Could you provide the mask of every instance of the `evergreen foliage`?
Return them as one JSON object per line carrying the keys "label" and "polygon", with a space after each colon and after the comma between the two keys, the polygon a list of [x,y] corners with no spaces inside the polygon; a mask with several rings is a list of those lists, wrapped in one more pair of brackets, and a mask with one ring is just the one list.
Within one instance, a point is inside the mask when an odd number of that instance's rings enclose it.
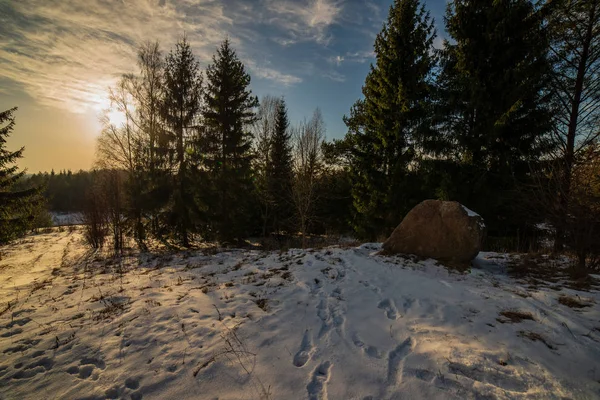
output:
{"label": "evergreen foliage", "polygon": [[251,167],[252,155],[251,148],[252,135],[249,128],[256,118],[255,109],[258,105],[258,100],[249,89],[250,77],[228,40],[224,40],[206,71],[207,85],[204,95],[204,106],[203,111],[204,133],[200,148],[203,167],[209,172],[210,188],[204,196],[209,214],[210,232],[223,241],[240,240],[249,232],[253,186],[253,177]]}
{"label": "evergreen foliage", "polygon": [[6,148],[7,140],[14,128],[15,124],[14,114],[17,109],[16,107],[5,111],[0,112],[0,244],[5,243],[14,238],[25,233],[32,225],[36,211],[35,207],[39,200],[39,188],[37,187],[21,190],[15,190],[14,186],[23,176],[26,171],[20,171],[16,163],[23,155],[24,147],[12,152]]}
{"label": "evergreen foliage", "polygon": [[429,128],[428,120],[433,68],[436,62],[433,53],[434,27],[429,14],[418,0],[396,0],[390,8],[388,19],[375,41],[376,64],[372,65],[363,87],[364,98],[356,102],[345,121],[349,131],[346,138],[350,151],[354,204],[356,214],[354,228],[359,236],[370,239],[390,233],[408,210],[419,201],[411,193],[411,165],[417,157],[419,140]]}
{"label": "evergreen foliage", "polygon": [[184,36],[166,58],[164,74],[164,94],[162,106],[162,114],[166,131],[173,150],[172,167],[175,173],[169,209],[168,220],[175,228],[180,241],[185,246],[189,246],[189,232],[192,228],[198,215],[198,209],[194,192],[194,175],[191,169],[188,149],[191,142],[198,135],[203,87],[202,77],[199,64],[192,52],[189,42]]}
{"label": "evergreen foliage", "polygon": [[289,122],[287,114],[287,109],[283,98],[278,100],[276,108],[275,124],[269,154],[269,161],[267,167],[267,177],[268,197],[272,204],[273,227],[274,231],[278,233],[281,229],[288,230],[291,228],[292,210],[292,199],[291,195],[292,191],[293,167],[291,136],[289,129]]}
{"label": "evergreen foliage", "polygon": [[527,183],[531,166],[545,156],[552,147],[548,137],[551,126],[551,117],[547,87],[550,68],[548,60],[548,40],[543,27],[543,14],[528,0],[496,0],[476,1],[456,0],[448,5],[446,20],[447,29],[452,41],[446,41],[442,55],[442,71],[438,81],[439,86],[438,113],[440,119],[438,140],[443,140],[443,155],[456,164],[450,179],[445,180],[446,185],[437,189],[449,198],[459,201],[481,213],[493,235],[505,235],[525,232],[527,226],[527,212],[518,209],[518,192],[521,186]]}

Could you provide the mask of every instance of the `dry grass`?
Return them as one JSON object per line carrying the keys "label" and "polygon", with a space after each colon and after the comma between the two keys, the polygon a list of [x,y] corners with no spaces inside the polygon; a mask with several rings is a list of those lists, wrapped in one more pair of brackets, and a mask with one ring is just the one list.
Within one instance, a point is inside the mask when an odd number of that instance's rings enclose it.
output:
{"label": "dry grass", "polygon": [[561,295],[558,300],[559,303],[563,305],[567,306],[571,308],[575,308],[579,309],[592,306],[592,302],[590,301],[585,301],[580,298],[577,294],[576,297],[564,295]]}
{"label": "dry grass", "polygon": [[529,331],[519,331],[519,336],[530,340],[536,342],[534,341],[539,341],[546,345],[549,349],[554,350],[558,349],[557,348],[557,347],[540,334],[535,332]]}
{"label": "dry grass", "polygon": [[259,308],[260,308],[264,311],[267,311],[268,309],[268,299],[262,298],[258,298],[260,299],[256,299],[255,302]]}
{"label": "dry grass", "polygon": [[535,319],[531,313],[517,310],[505,310],[500,312],[500,315],[505,318],[497,318],[497,321],[501,323],[508,323],[506,322],[515,323],[519,323],[525,320],[530,320],[535,321]]}

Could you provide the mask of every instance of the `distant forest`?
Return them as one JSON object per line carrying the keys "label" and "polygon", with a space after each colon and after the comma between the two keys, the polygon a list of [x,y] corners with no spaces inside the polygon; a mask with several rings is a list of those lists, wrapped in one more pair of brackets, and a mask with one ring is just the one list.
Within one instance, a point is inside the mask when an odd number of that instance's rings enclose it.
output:
{"label": "distant forest", "polygon": [[364,240],[382,240],[395,228],[410,209],[426,198],[460,201],[484,217],[488,230],[488,246],[521,251],[536,250],[540,243],[540,224],[551,229],[555,252],[568,249],[577,255],[580,268],[598,267],[600,243],[600,0],[539,1],[527,0],[450,1],[444,20],[448,36],[440,50],[435,48],[434,20],[419,0],[395,0],[374,45],[375,58],[359,98],[344,118],[348,131],[345,138],[326,143],[324,121],[317,107],[313,115],[296,125],[290,125],[285,98],[267,96],[259,100],[250,91],[251,78],[228,40],[223,42],[206,69],[202,70],[185,36],[166,54],[157,42],[147,42],[138,49],[138,72],[124,76],[110,94],[112,106],[126,116],[123,125],[113,125],[107,116],[98,141],[96,171],[34,175],[28,182],[43,185],[48,208],[58,211],[83,211],[91,233],[110,231],[114,248],[122,246],[123,236],[130,235],[142,245],[148,237],[169,238],[187,247],[193,238],[238,243],[251,236],[345,234]]}

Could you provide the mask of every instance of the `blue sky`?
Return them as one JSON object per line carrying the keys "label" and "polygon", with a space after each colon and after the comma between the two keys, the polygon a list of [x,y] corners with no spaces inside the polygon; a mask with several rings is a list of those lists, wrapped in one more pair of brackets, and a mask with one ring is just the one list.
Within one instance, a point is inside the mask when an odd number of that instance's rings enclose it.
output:
{"label": "blue sky", "polygon": [[[18,105],[17,128],[8,145],[13,147],[26,145],[26,157],[21,164],[32,172],[40,170],[90,168],[93,160],[94,142],[99,130],[98,114],[108,106],[107,91],[123,73],[135,72],[136,45],[147,40],[159,40],[164,51],[168,51],[182,33],[186,33],[202,66],[206,66],[219,43],[228,36],[252,76],[252,91],[260,97],[267,94],[285,96],[293,123],[309,116],[320,106],[326,122],[328,139],[341,137],[346,133],[342,118],[361,94],[361,88],[373,57],[372,51],[374,39],[386,18],[392,0],[59,0],[0,0],[0,109]],[[443,35],[443,16],[446,0],[430,0],[425,3],[435,19],[439,34]]]}

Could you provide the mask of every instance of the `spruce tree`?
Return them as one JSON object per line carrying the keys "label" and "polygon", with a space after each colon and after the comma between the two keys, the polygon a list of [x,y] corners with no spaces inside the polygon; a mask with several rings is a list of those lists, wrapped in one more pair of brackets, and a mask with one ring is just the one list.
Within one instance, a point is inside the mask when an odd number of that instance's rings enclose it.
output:
{"label": "spruce tree", "polygon": [[544,90],[547,86],[549,73],[548,53],[548,41],[543,29],[542,15],[529,0],[484,0],[480,1],[454,0],[448,7],[446,17],[447,30],[452,40],[445,43],[442,59],[442,71],[439,78],[440,90],[439,113],[441,117],[440,134],[447,139],[446,156],[458,163],[459,168],[444,189],[451,199],[458,200],[482,214],[493,235],[509,235],[524,227],[524,216],[517,214],[517,192],[520,185],[525,183],[531,166],[548,150],[547,136],[552,120]]}
{"label": "spruce tree", "polygon": [[255,109],[258,105],[258,100],[249,89],[250,77],[228,40],[224,40],[206,71],[207,85],[205,93],[203,115],[205,127],[203,143],[203,164],[210,172],[213,193],[207,193],[208,208],[211,214],[212,229],[219,239],[226,241],[236,239],[240,240],[247,233],[252,189],[251,152],[252,135],[249,129],[255,118]]}
{"label": "spruce tree", "polygon": [[291,135],[289,131],[289,123],[285,101],[282,97],[277,101],[275,123],[273,136],[271,142],[269,158],[267,168],[267,183],[269,198],[272,204],[273,227],[276,233],[283,229],[288,229],[292,213],[292,200],[291,198],[293,173]]}
{"label": "spruce tree", "polygon": [[203,89],[202,77],[199,64],[192,52],[189,42],[184,36],[166,58],[164,74],[164,95],[162,107],[162,115],[174,150],[173,163],[173,168],[176,172],[173,188],[169,221],[175,225],[177,234],[181,243],[185,246],[189,245],[189,232],[193,226],[193,221],[198,213],[198,209],[194,192],[193,174],[191,170],[188,150],[191,145],[191,141],[197,133],[198,129]]}
{"label": "spruce tree", "polygon": [[353,202],[355,211],[354,226],[356,233],[363,238],[374,239],[380,235],[390,233],[417,200],[413,194],[409,166],[415,159],[416,143],[428,128],[429,100],[431,93],[431,80],[435,59],[433,52],[433,42],[435,35],[432,19],[419,0],[396,0],[390,8],[388,19],[375,41],[376,64],[372,65],[362,90],[364,98],[356,102],[345,122],[349,131],[346,137],[347,144],[350,148],[350,166],[353,184]]}
{"label": "spruce tree", "polygon": [[25,174],[24,170],[19,171],[16,161],[22,157],[24,148],[14,151],[10,151],[6,149],[6,145],[7,139],[13,130],[15,125],[15,121],[14,114],[17,109],[16,107],[5,111],[0,112],[0,244],[5,243],[14,238],[25,233],[33,221],[35,210],[35,206],[39,201],[39,188],[35,187],[23,190],[15,190],[14,186]]}

